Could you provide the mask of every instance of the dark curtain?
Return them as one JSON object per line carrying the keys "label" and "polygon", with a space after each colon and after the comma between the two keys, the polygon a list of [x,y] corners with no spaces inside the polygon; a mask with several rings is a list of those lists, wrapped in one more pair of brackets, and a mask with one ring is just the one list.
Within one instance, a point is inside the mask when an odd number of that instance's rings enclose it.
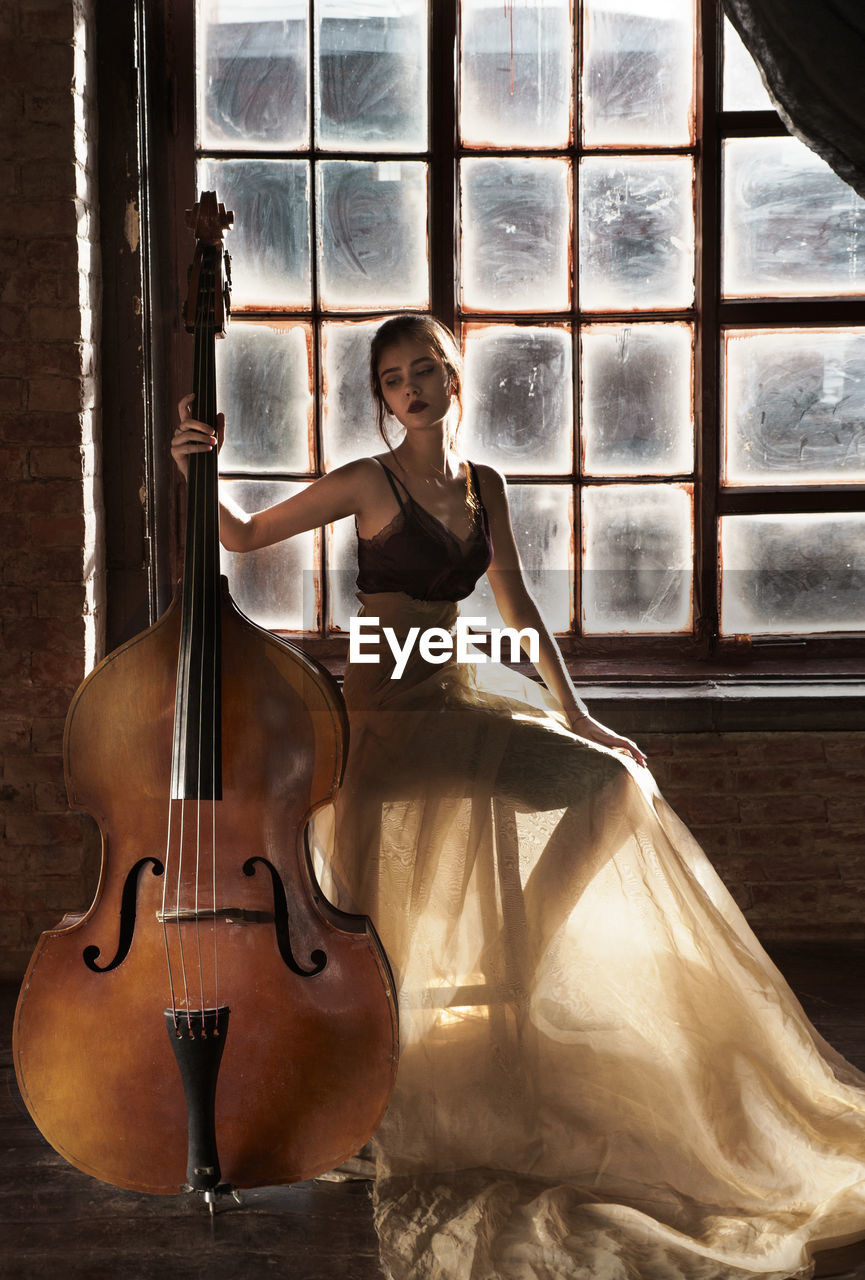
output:
{"label": "dark curtain", "polygon": [[788,128],[828,162],[835,171],[865,198],[865,0],[723,0],[725,11],[764,74],[763,78]]}

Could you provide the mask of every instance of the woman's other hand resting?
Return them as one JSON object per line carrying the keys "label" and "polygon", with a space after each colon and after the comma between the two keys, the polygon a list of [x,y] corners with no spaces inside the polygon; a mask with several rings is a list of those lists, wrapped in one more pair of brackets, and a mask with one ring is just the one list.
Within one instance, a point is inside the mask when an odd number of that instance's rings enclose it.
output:
{"label": "woman's other hand resting", "polygon": [[575,734],[589,742],[614,750],[620,750],[631,756],[641,766],[646,766],[646,756],[634,742],[627,738],[616,734],[588,714],[580,714],[571,719],[570,728]]}

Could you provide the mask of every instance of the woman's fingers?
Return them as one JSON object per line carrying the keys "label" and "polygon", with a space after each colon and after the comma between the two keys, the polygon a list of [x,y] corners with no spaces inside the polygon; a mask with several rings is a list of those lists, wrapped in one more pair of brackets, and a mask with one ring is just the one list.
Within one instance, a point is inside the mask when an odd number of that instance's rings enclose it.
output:
{"label": "woman's fingers", "polygon": [[627,739],[613,737],[608,741],[601,744],[616,750],[620,750],[631,756],[638,764],[643,765],[646,763],[646,757],[634,743]]}
{"label": "woman's fingers", "polygon": [[178,411],[180,423],[174,434],[174,438],[178,438],[185,432],[197,433],[207,438],[208,441],[221,443],[224,432],[224,414],[218,413],[216,430],[207,424],[194,418],[192,411],[192,405],[195,399],[195,395],[191,394],[182,398],[178,403]]}
{"label": "woman's fingers", "polygon": [[[189,394],[181,399],[178,403],[178,410],[180,423],[174,434],[174,440],[181,438],[193,440],[196,434],[204,437],[210,442],[216,442],[217,434],[209,425],[194,418],[192,414],[192,404],[195,399],[195,394]],[[224,415],[219,414],[217,420],[219,430],[224,430]]]}
{"label": "woman's fingers", "polygon": [[172,449],[182,446],[182,452],[202,451],[211,448],[218,443],[217,436],[211,427],[193,420],[176,429],[172,438]]}
{"label": "woman's fingers", "polygon": [[624,751],[643,767],[646,763],[646,756],[635,743],[628,739],[614,733],[590,717],[580,722],[573,730],[587,740],[611,749]]}
{"label": "woman's fingers", "polygon": [[188,473],[188,455],[195,453],[207,452],[220,445],[224,431],[224,415],[218,415],[216,432],[208,425],[192,417],[192,405],[195,399],[195,394],[188,394],[178,402],[179,425],[174,431],[171,442],[171,452],[176,464],[185,477]]}
{"label": "woman's fingers", "polygon": [[613,741],[609,744],[615,749],[624,751],[631,756],[639,765],[646,765],[646,756],[631,740],[613,735],[612,734]]}

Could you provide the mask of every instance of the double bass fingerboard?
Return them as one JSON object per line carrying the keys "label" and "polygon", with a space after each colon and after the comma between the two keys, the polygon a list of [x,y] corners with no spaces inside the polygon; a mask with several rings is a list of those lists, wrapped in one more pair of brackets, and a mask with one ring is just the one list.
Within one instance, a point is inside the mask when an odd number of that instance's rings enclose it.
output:
{"label": "double bass fingerboard", "polygon": [[[217,449],[189,456],[188,496],[180,636],[175,705],[171,793],[172,799],[222,799],[220,579],[218,512],[218,464]],[[203,246],[196,311],[194,367],[194,417],[212,426],[216,425],[215,342],[217,328],[215,300],[222,291],[222,245]]]}

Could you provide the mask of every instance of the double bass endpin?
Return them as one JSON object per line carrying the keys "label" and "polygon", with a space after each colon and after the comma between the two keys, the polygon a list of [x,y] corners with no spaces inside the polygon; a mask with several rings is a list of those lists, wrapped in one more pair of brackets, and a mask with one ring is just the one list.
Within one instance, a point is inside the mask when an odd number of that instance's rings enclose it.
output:
{"label": "double bass endpin", "polygon": [[187,1194],[201,1193],[212,1219],[215,1215],[215,1208],[218,1200],[230,1195],[237,1205],[242,1206],[243,1202],[239,1191],[229,1183],[221,1183],[214,1188],[198,1192],[196,1188],[187,1183],[182,1186],[181,1191]]}

